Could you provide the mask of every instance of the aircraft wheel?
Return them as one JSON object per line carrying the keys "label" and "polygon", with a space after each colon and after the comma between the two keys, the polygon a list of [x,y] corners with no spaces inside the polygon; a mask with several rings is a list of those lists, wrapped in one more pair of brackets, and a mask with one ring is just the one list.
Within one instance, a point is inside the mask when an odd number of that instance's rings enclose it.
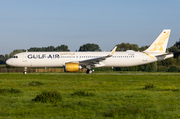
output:
{"label": "aircraft wheel", "polygon": [[91,70],[90,69],[89,74],[93,74],[93,71]]}
{"label": "aircraft wheel", "polygon": [[87,69],[86,73],[89,74],[89,71],[91,70]]}
{"label": "aircraft wheel", "polygon": [[89,74],[93,74],[93,70],[87,69],[86,73]]}
{"label": "aircraft wheel", "polygon": [[27,74],[27,67],[24,67],[24,71],[23,74]]}
{"label": "aircraft wheel", "polygon": [[87,69],[86,73],[89,74],[93,74],[93,70],[89,69]]}

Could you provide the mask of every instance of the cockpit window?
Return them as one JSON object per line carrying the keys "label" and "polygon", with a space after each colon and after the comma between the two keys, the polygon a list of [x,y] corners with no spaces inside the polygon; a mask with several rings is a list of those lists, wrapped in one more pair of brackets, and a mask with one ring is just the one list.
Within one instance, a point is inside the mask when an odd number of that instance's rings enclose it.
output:
{"label": "cockpit window", "polygon": [[18,58],[18,56],[14,56],[11,58]]}

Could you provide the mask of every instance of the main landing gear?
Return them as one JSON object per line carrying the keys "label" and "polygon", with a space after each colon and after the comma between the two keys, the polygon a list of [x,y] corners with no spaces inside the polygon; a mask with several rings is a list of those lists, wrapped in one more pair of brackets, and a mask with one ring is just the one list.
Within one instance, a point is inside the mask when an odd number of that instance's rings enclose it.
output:
{"label": "main landing gear", "polygon": [[93,74],[93,70],[89,69],[87,69],[86,73],[89,74]]}

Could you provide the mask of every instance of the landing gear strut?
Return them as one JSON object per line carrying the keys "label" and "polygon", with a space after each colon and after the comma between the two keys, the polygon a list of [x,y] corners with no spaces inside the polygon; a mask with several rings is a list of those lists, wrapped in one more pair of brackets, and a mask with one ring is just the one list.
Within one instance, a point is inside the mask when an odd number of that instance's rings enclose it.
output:
{"label": "landing gear strut", "polygon": [[89,69],[87,69],[86,73],[89,74],[93,74],[93,70]]}
{"label": "landing gear strut", "polygon": [[24,71],[23,74],[27,74],[27,67],[24,67]]}

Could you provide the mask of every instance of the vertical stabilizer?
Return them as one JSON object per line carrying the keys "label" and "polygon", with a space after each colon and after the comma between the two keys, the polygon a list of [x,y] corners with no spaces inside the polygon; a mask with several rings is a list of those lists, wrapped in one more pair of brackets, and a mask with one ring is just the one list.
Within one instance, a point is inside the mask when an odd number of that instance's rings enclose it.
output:
{"label": "vertical stabilizer", "polygon": [[170,29],[166,29],[161,32],[161,33],[156,39],[150,46],[149,48],[142,52],[148,53],[152,54],[150,53],[157,54],[155,53],[160,54],[164,54],[166,51],[167,44],[169,39],[171,29],[170,31]]}

